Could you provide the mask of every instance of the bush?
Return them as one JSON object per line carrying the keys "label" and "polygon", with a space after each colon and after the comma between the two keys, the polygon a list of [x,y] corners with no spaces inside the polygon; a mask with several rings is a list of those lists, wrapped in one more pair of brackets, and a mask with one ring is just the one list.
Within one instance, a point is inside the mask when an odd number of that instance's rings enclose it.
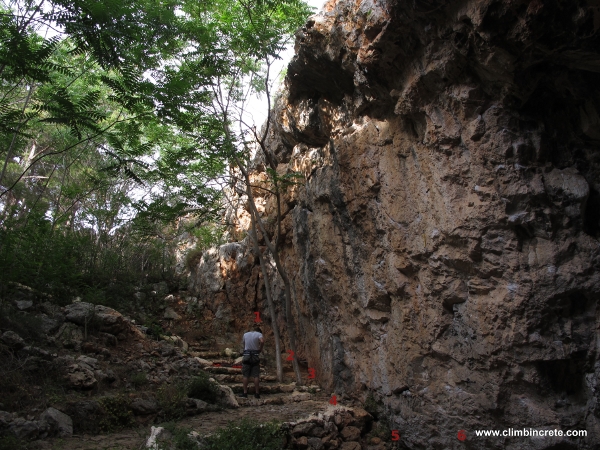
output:
{"label": "bush", "polygon": [[133,415],[130,406],[130,402],[128,398],[121,395],[102,398],[99,403],[103,410],[103,417],[100,421],[99,426],[103,431],[112,431],[132,426],[134,423]]}
{"label": "bush", "polygon": [[185,400],[187,392],[187,386],[183,383],[176,383],[178,384],[164,385],[157,390],[156,394],[157,402],[161,410],[162,417],[166,420],[173,420],[178,419],[184,416],[186,412],[185,404]]}
{"label": "bush", "polygon": [[13,308],[6,306],[0,307],[0,329],[14,331],[20,336],[25,339],[32,339],[37,340],[41,338],[43,334],[41,328],[42,320],[38,317],[34,316],[30,314],[17,311]]}
{"label": "bush", "polygon": [[206,438],[206,444],[202,449],[209,450],[257,450],[255,449],[269,450],[282,449],[285,437],[285,433],[282,429],[280,423],[274,422],[275,421],[261,424],[250,419],[244,419],[240,422],[236,423],[231,422],[224,428],[219,430],[212,435]]}
{"label": "bush", "polygon": [[181,428],[177,427],[174,423],[171,422],[163,425],[164,427],[171,435],[169,442],[174,450],[198,450],[198,442],[189,436],[191,430],[187,428]]}
{"label": "bush", "polygon": [[205,401],[209,403],[213,403],[216,401],[218,393],[218,389],[216,385],[209,380],[209,375],[205,372],[201,372],[188,383],[187,393],[188,397]]}
{"label": "bush", "polygon": [[366,399],[364,404],[364,408],[368,413],[372,415],[375,420],[378,420],[381,414],[383,405],[376,401],[372,393],[369,393]]}
{"label": "bush", "polygon": [[24,449],[23,443],[17,438],[13,436],[0,436],[0,450],[17,450]]}
{"label": "bush", "polygon": [[199,248],[194,248],[187,253],[185,261],[185,264],[188,270],[192,271],[199,263],[202,257],[204,250],[203,250]]}
{"label": "bush", "polygon": [[134,374],[130,377],[130,381],[134,387],[138,388],[147,384],[148,382],[147,374],[144,372],[139,372]]}
{"label": "bush", "polygon": [[381,439],[385,442],[391,442],[391,429],[384,420],[382,420],[374,423],[369,435],[373,437],[377,437]]}

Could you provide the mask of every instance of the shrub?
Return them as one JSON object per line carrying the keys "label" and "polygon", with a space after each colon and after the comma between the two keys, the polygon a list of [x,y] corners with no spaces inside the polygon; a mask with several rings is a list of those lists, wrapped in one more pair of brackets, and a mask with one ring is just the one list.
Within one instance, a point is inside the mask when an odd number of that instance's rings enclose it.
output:
{"label": "shrub", "polygon": [[178,427],[173,423],[171,422],[163,425],[164,427],[171,435],[169,442],[175,450],[198,450],[198,444],[196,440],[189,436],[191,430],[187,428],[182,428]]}
{"label": "shrub", "polygon": [[386,442],[391,441],[391,429],[384,420],[374,423],[372,428],[369,434],[373,437],[377,437],[381,439]]}
{"label": "shrub", "polygon": [[218,389],[214,382],[209,380],[209,375],[205,372],[201,372],[188,383],[187,393],[188,397],[202,400],[213,404],[216,401],[218,393]]}
{"label": "shrub", "polygon": [[42,320],[40,318],[30,314],[18,311],[8,306],[3,306],[0,310],[0,329],[15,331],[21,338],[39,340],[43,334],[41,327]]}
{"label": "shrub", "polygon": [[103,410],[103,417],[100,421],[99,426],[103,431],[112,431],[132,426],[134,423],[133,415],[130,406],[130,402],[128,398],[119,394],[118,396],[102,398],[99,403]]}
{"label": "shrub", "polygon": [[187,392],[187,387],[183,382],[170,385],[164,385],[157,390],[156,394],[157,402],[161,410],[162,417],[166,420],[173,420],[178,419],[184,416],[186,411],[185,408],[185,400]]}
{"label": "shrub", "polygon": [[379,419],[382,409],[382,405],[376,401],[372,393],[369,393],[366,399],[364,404],[364,408],[368,413],[372,415],[375,420]]}
{"label": "shrub", "polygon": [[14,436],[0,436],[0,450],[19,450],[25,448],[23,444],[19,439]]}
{"label": "shrub", "polygon": [[187,253],[186,257],[185,264],[188,270],[192,271],[199,263],[202,257],[204,250],[199,248],[194,248]]}
{"label": "shrub", "polygon": [[206,438],[206,444],[202,449],[209,450],[253,450],[257,449],[268,450],[282,449],[285,437],[285,433],[282,429],[280,423],[274,422],[275,421],[261,424],[250,419],[244,419],[238,423],[230,422],[226,427],[219,430],[212,435]]}
{"label": "shrub", "polygon": [[139,372],[134,374],[130,377],[130,381],[134,387],[138,388],[147,384],[148,382],[147,374],[144,372]]}

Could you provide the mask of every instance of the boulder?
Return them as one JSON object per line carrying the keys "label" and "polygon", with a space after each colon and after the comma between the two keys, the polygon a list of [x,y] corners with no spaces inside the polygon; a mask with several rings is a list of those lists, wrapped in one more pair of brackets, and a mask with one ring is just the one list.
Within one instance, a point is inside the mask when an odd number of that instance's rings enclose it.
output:
{"label": "boulder", "polygon": [[171,320],[179,320],[181,317],[173,308],[169,307],[167,307],[164,312],[163,317],[164,319]]}
{"label": "boulder", "polygon": [[361,431],[359,428],[352,426],[347,426],[342,429],[340,433],[340,434],[343,440],[346,441],[357,441],[360,439]]}
{"label": "boulder", "polygon": [[83,334],[83,330],[78,326],[73,323],[63,323],[57,333],[56,338],[61,345],[66,348],[78,348],[80,347],[84,337]]}
{"label": "boulder", "polygon": [[24,311],[31,309],[33,306],[33,301],[29,300],[17,300],[16,302],[15,300],[15,305],[19,310]]}
{"label": "boulder", "polygon": [[232,390],[229,386],[218,385],[218,391],[217,403],[222,406],[228,408],[239,408],[239,404]]}
{"label": "boulder", "polygon": [[65,375],[65,379],[70,388],[77,389],[87,390],[92,389],[96,386],[98,382],[94,375],[94,372],[91,370],[78,364],[74,364],[69,366],[67,370],[67,374]]}
{"label": "boulder", "polygon": [[309,434],[312,429],[316,427],[316,424],[311,422],[305,422],[297,425],[293,428],[292,433],[293,436],[296,437],[307,435]]}
{"label": "boulder", "polygon": [[189,398],[186,400],[186,404],[188,415],[192,415],[199,414],[203,412],[213,410],[214,408],[206,402],[199,399]]}
{"label": "boulder", "polygon": [[0,340],[5,344],[11,348],[16,349],[20,349],[25,347],[25,342],[18,334],[13,331],[6,331],[0,336]]}
{"label": "boulder", "polygon": [[307,439],[307,442],[310,448],[316,450],[321,450],[324,446],[320,438],[312,437]]}
{"label": "boulder", "polygon": [[72,436],[73,432],[73,421],[69,416],[54,408],[50,407],[43,412],[40,416],[40,421],[45,421],[49,426],[51,431],[61,437]]}
{"label": "boulder", "polygon": [[119,312],[111,308],[105,306],[92,304],[84,302],[77,302],[65,307],[65,316],[66,320],[75,324],[82,326],[87,325],[91,329],[96,329],[96,330],[116,335],[128,332],[130,328],[129,324]]}
{"label": "boulder", "polygon": [[308,447],[308,440],[306,436],[300,436],[295,442],[295,448],[300,449],[307,449]]}
{"label": "boulder", "polygon": [[16,418],[11,422],[10,427],[11,432],[16,435],[19,439],[28,440],[33,440],[39,438],[45,438],[48,434],[49,426],[46,422],[42,421],[27,420],[23,418]]}
{"label": "boulder", "polygon": [[361,450],[361,445],[357,442],[345,442],[341,445],[340,449],[343,450]]}
{"label": "boulder", "polygon": [[364,430],[367,425],[371,423],[373,419],[372,415],[365,410],[361,408],[355,407],[357,408],[352,408],[351,413],[353,418],[350,424],[360,429],[360,430]]}
{"label": "boulder", "polygon": [[8,428],[13,419],[13,417],[11,413],[4,411],[0,411],[0,430]]}
{"label": "boulder", "polygon": [[135,398],[130,405],[132,410],[135,415],[142,416],[154,414],[158,412],[159,408],[157,403],[155,399],[153,398],[144,399],[140,398]]}
{"label": "boulder", "polygon": [[40,327],[44,334],[48,334],[53,333],[58,330],[63,323],[64,322],[64,318],[60,316],[50,317],[46,314],[42,314],[37,317],[40,319]]}

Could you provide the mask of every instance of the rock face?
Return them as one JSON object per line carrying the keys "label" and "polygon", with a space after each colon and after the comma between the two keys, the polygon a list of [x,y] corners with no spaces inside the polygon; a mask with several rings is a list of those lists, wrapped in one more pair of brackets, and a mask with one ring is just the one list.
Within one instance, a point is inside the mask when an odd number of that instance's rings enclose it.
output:
{"label": "rock face", "polygon": [[[320,385],[364,399],[368,391],[383,403],[406,448],[539,448],[593,448],[600,439],[600,363],[597,346],[600,336],[600,87],[600,10],[596,3],[583,1],[417,0],[409,2],[388,0],[332,1],[297,34],[296,57],[289,66],[285,92],[274,113],[268,146],[279,162],[279,173],[302,172],[306,182],[289,190],[285,196],[282,257],[293,284],[294,313],[300,340],[299,357],[316,369]],[[247,242],[229,244],[204,256],[189,285],[219,318],[258,305],[268,321],[260,279]],[[587,429],[587,438],[557,437],[539,439],[475,437],[474,430],[516,428]],[[275,211],[274,198],[257,198],[266,219]],[[275,283],[274,298],[282,304],[282,286]],[[457,441],[457,430],[466,430],[466,442]]]}

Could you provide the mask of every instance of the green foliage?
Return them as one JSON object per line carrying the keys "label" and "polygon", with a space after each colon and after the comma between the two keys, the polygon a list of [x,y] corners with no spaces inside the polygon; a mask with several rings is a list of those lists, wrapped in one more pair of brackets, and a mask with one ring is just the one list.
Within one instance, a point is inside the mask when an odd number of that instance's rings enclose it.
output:
{"label": "green foliage", "polygon": [[13,220],[5,222],[6,228],[0,228],[0,296],[10,297],[9,282],[17,282],[53,296],[56,303],[69,304],[73,297],[79,296],[85,301],[119,308],[131,301],[135,285],[143,281],[159,281],[171,275],[173,261],[169,243],[160,238],[138,239],[135,234],[129,234],[126,227],[115,233],[103,236],[86,230],[65,230],[58,232],[52,230],[52,224],[46,218],[38,217],[25,221]]}
{"label": "green foliage", "polygon": [[0,450],[20,450],[26,448],[23,442],[14,436],[8,435],[6,436],[0,436]]}
{"label": "green foliage", "polygon": [[374,423],[369,435],[373,437],[377,437],[381,439],[385,442],[391,442],[391,429],[388,425],[383,419],[379,421]]}
{"label": "green foliage", "polygon": [[0,329],[5,330],[10,330],[15,332],[24,339],[32,340],[38,340],[43,337],[43,332],[41,328],[41,319],[38,317],[18,311],[8,305],[0,306]]}
{"label": "green foliage", "polygon": [[165,384],[158,389],[156,393],[157,402],[161,410],[161,416],[166,420],[175,420],[185,416],[185,399],[187,395],[187,388],[186,383],[182,382],[171,384]]}
{"label": "green foliage", "polygon": [[364,404],[364,408],[367,412],[373,416],[375,420],[378,420],[381,414],[383,409],[383,405],[379,402],[377,402],[372,393],[369,393]]}
{"label": "green foliage", "polygon": [[130,376],[130,381],[133,386],[137,388],[143,387],[144,386],[148,384],[148,380],[147,375],[145,372],[138,372]]}
{"label": "green foliage", "polygon": [[[169,447],[175,450],[198,450],[198,443],[193,439],[189,435],[192,430],[188,428],[182,427],[178,427],[174,422],[170,422],[163,425],[165,429],[171,434],[168,444],[172,444]],[[162,448],[167,446],[161,445]]]}
{"label": "green foliage", "polygon": [[265,62],[274,60],[311,11],[301,0],[217,0],[212,2],[135,0],[131,1],[51,0],[42,9],[34,2],[19,0],[0,6],[0,298],[6,298],[8,282],[18,282],[54,296],[58,303],[67,303],[77,295],[88,301],[119,307],[129,301],[135,285],[172,277],[174,237],[179,230],[172,223],[183,215],[193,217],[200,248],[221,242],[222,230],[208,226],[223,211],[223,179],[232,158],[244,154],[244,136],[231,132],[231,110],[216,108],[221,93],[230,105],[239,105],[250,91],[259,92],[266,90]]}
{"label": "green foliage", "polygon": [[102,418],[100,419],[99,426],[103,431],[113,431],[132,426],[134,422],[133,414],[130,408],[130,402],[128,398],[122,395],[119,395],[111,397],[105,397],[99,400],[99,403],[102,408],[103,412]]}
{"label": "green foliage", "polygon": [[244,419],[237,423],[231,422],[224,428],[219,430],[212,435],[206,438],[206,444],[203,448],[207,450],[253,450],[257,449],[270,450],[274,450],[283,448],[283,442],[285,434],[281,427],[281,424],[277,422],[259,423],[250,419]]}
{"label": "green foliage", "polygon": [[185,264],[187,269],[191,271],[195,269],[198,265],[201,260],[204,250],[197,247],[190,250],[186,255]]}
{"label": "green foliage", "polygon": [[216,385],[209,380],[209,375],[205,372],[200,371],[198,375],[193,378],[188,382],[187,393],[188,397],[205,401],[209,403],[213,403],[216,401],[218,393],[218,389]]}

